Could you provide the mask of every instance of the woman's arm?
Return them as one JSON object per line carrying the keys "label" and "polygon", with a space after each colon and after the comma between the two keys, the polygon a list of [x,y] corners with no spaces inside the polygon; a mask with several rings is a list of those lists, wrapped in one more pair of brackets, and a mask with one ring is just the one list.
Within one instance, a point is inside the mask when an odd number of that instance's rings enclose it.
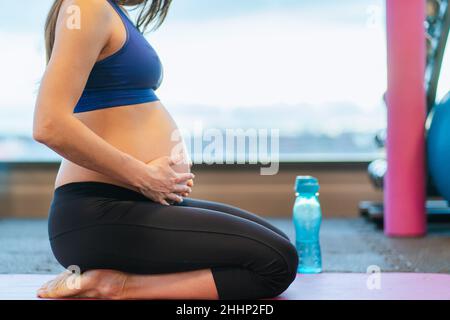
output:
{"label": "woman's arm", "polygon": [[[54,49],[46,71],[42,80],[37,100],[34,118],[33,135],[34,139],[46,145],[65,158],[79,165],[117,179],[138,189],[153,200],[166,204],[166,199],[179,201],[180,197],[174,193],[190,192],[190,188],[183,184],[188,180],[193,178],[193,174],[177,174],[171,167],[175,160],[167,158],[162,159],[154,163],[146,164],[114,147],[92,131],[73,115],[73,109],[81,95],[93,66],[110,38],[112,27],[112,16],[105,0],[66,0],[61,10],[57,23]],[[67,13],[67,8],[72,5],[77,5],[81,13],[80,28],[69,28],[66,22],[70,17]]]}

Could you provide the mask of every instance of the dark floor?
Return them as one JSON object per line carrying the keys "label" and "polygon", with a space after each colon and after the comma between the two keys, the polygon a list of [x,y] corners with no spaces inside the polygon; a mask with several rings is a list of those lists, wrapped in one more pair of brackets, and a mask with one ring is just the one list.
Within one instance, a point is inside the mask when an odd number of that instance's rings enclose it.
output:
{"label": "dark floor", "polygon": [[[415,239],[397,239],[387,238],[371,224],[362,219],[330,219],[323,222],[321,233],[321,240],[324,272],[366,272],[369,266],[376,265],[383,271],[424,272],[450,273],[450,225],[430,225],[427,237]],[[0,220],[0,273],[14,273],[19,274],[38,273],[42,274],[59,272],[63,270],[54,259],[50,250],[47,237],[47,222],[43,220],[8,220]],[[294,229],[290,220],[276,219],[267,219],[285,231],[294,240]]]}

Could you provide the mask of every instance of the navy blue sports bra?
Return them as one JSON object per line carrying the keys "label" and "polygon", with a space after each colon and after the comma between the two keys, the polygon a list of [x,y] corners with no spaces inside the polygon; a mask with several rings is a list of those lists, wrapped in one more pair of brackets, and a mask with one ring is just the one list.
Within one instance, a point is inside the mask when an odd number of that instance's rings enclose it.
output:
{"label": "navy blue sports bra", "polygon": [[152,47],[114,0],[107,0],[120,16],[125,26],[127,35],[126,40],[121,49],[110,56],[97,62],[92,69],[82,95],[75,108],[73,113],[77,113],[119,106],[138,104],[155,101],[159,100],[154,91],[159,88],[162,81],[163,71],[161,63],[156,53]]}

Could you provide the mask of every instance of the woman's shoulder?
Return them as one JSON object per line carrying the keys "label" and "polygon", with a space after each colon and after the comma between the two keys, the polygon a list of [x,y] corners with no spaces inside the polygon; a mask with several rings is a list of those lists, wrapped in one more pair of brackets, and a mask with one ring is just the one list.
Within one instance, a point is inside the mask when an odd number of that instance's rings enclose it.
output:
{"label": "woman's shoulder", "polygon": [[66,29],[75,30],[80,34],[96,32],[94,33],[108,33],[109,28],[107,27],[112,23],[113,11],[107,0],[62,0],[58,15],[56,26],[56,30]]}
{"label": "woman's shoulder", "polygon": [[83,21],[89,22],[91,17],[97,19],[95,20],[107,21],[111,19],[112,15],[111,7],[107,0],[62,0],[61,4],[60,13],[61,14],[70,16],[74,18],[77,18]]}

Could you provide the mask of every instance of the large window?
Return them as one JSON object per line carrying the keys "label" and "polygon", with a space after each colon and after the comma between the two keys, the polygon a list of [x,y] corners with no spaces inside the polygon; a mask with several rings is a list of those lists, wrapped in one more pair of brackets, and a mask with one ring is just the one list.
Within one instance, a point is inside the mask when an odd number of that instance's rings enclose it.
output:
{"label": "large window", "polygon": [[[165,77],[158,95],[181,127],[188,131],[201,124],[202,128],[279,129],[281,160],[353,160],[375,158],[378,151],[373,142],[374,133],[385,126],[385,109],[382,96],[386,88],[386,62],[383,0],[324,0],[320,1],[306,0],[174,0],[172,9],[164,27],[146,36],[158,52],[164,65]],[[0,160],[54,160],[60,157],[31,140],[32,114],[40,77],[45,67],[42,29],[46,13],[52,1],[47,0],[0,1],[0,11],[9,13],[0,22],[0,39],[5,44],[0,51],[0,91]]]}

